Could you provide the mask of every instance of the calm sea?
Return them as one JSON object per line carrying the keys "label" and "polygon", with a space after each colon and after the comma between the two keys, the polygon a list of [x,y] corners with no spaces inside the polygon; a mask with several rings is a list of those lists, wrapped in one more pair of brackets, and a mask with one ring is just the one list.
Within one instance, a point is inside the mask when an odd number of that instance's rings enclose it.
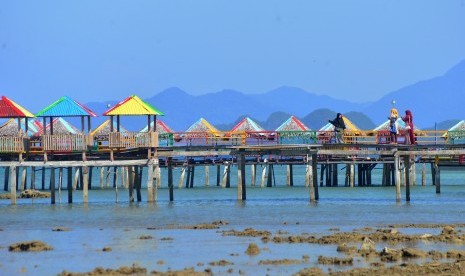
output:
{"label": "calm sea", "polygon": [[[17,205],[11,206],[9,200],[0,200],[0,270],[2,275],[54,275],[66,269],[75,272],[90,271],[96,267],[115,268],[136,263],[151,270],[167,271],[192,267],[199,271],[208,267],[217,275],[223,275],[238,274],[240,270],[247,275],[289,275],[307,266],[317,266],[318,255],[343,257],[336,250],[336,245],[286,244],[263,243],[260,238],[222,236],[222,230],[242,230],[249,227],[274,232],[283,231],[293,234],[310,233],[316,235],[325,235],[331,233],[330,228],[339,228],[341,232],[366,227],[377,228],[391,224],[420,223],[452,224],[465,222],[465,178],[462,172],[444,172],[441,179],[441,194],[436,194],[429,173],[426,186],[417,185],[411,188],[411,203],[405,203],[405,192],[402,188],[402,203],[395,203],[395,187],[380,187],[380,170],[376,170],[373,179],[374,187],[320,187],[320,201],[315,204],[309,204],[309,189],[304,186],[304,168],[295,168],[294,187],[286,187],[286,166],[279,166],[275,169],[276,187],[260,188],[261,169],[257,171],[257,187],[247,186],[247,201],[237,202],[237,171],[233,168],[230,188],[216,187],[216,170],[210,167],[210,187],[205,187],[205,174],[203,168],[196,169],[194,189],[178,188],[180,169],[175,170],[174,202],[170,202],[166,182],[166,172],[162,170],[162,186],[158,191],[158,200],[156,204],[147,204],[145,188],[142,195],[144,201],[132,203],[128,202],[128,191],[118,183],[117,203],[115,188],[99,189],[99,173],[94,172],[93,183],[94,189],[89,191],[89,204],[82,204],[82,191],[74,191],[74,204],[67,204],[67,190],[62,192],[55,205],[50,205],[50,199],[19,199]],[[53,246],[54,250],[45,252],[9,253],[8,244],[28,240],[41,240]],[[259,260],[300,259],[305,255],[311,256],[309,262],[295,265],[259,265]],[[202,223],[209,223],[220,220],[230,223],[213,230],[188,230],[177,227]],[[257,243],[261,250],[261,254],[251,257],[244,253],[251,242]],[[441,229],[399,229],[406,233],[439,233]],[[421,243],[413,246],[427,250],[433,249],[444,250],[441,246]],[[226,259],[233,264],[225,266],[213,266],[208,263]],[[71,231],[59,232],[51,231],[55,227],[68,227]],[[355,266],[367,266],[366,261],[362,259],[355,262]],[[417,183],[421,183],[421,170],[417,167]],[[103,247],[112,247],[112,252],[102,252]],[[326,266],[322,269],[343,269],[347,268]],[[339,183],[343,183],[343,170],[341,170]],[[464,250],[465,246],[455,245],[455,248]],[[377,244],[379,250],[387,245]],[[150,235],[153,239],[139,239]],[[246,178],[250,184],[250,173]],[[145,177],[142,182],[145,187]]]}

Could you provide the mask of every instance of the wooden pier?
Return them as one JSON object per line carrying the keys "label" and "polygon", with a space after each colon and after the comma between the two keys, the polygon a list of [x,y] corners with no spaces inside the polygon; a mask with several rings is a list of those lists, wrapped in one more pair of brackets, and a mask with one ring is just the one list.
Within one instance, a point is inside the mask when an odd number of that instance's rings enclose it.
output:
{"label": "wooden pier", "polygon": [[[231,166],[237,166],[237,200],[247,200],[247,187],[256,185],[257,179],[261,187],[270,187],[275,186],[274,167],[278,165],[286,166],[286,184],[290,189],[294,184],[294,171],[297,166],[305,167],[305,185],[308,189],[309,202],[315,202],[321,199],[318,187],[325,186],[338,186],[338,176],[345,165],[344,186],[351,187],[372,185],[372,172],[375,167],[382,167],[382,182],[377,184],[393,187],[397,201],[401,201],[401,186],[405,186],[405,200],[410,202],[410,186],[415,184],[415,164],[422,163],[422,186],[426,183],[426,166],[430,166],[432,182],[436,187],[436,192],[440,193],[440,176],[442,170],[464,170],[465,145],[426,145],[356,144],[295,144],[293,145],[205,146],[166,147],[146,148],[128,151],[83,154],[79,153],[62,155],[57,154],[20,156],[5,156],[0,164],[5,169],[4,191],[11,193],[11,204],[17,204],[17,191],[26,189],[28,185],[32,189],[49,190],[51,195],[50,203],[55,204],[57,190],[67,190],[67,203],[73,203],[73,190],[82,189],[82,202],[89,203],[89,193],[92,189],[92,175],[100,174],[100,188],[106,188],[113,177],[111,188],[116,189],[116,201],[118,201],[118,179],[127,187],[129,202],[142,201],[142,187],[146,188],[146,202],[154,202],[158,200],[157,191],[162,185],[160,170],[167,170],[166,186],[169,190],[169,200],[174,201],[174,186],[194,188],[194,175],[199,167],[205,168],[205,185],[209,185],[210,167],[213,174],[216,168],[216,182],[214,186],[231,187]],[[173,168],[181,168],[181,175],[177,181],[173,176]],[[48,171],[49,183],[45,183],[45,172]],[[41,172],[41,184],[36,183],[39,178],[37,172]],[[257,165],[261,165],[263,171],[257,173]],[[142,175],[146,175],[146,183],[142,183]],[[246,170],[247,165],[251,170]]]}

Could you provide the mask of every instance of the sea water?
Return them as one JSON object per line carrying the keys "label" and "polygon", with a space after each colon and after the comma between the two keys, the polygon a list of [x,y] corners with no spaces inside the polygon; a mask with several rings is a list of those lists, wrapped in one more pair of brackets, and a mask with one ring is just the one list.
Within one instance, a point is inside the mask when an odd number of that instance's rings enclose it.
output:
{"label": "sea water", "polygon": [[[263,243],[259,237],[238,237],[222,235],[223,231],[250,228],[269,231],[274,234],[281,232],[298,235],[306,233],[318,236],[331,234],[334,228],[347,232],[365,227],[379,228],[394,224],[449,224],[464,223],[465,211],[465,178],[462,172],[443,172],[441,176],[441,194],[436,194],[429,178],[425,186],[417,185],[411,187],[411,202],[405,202],[405,191],[402,187],[402,202],[396,202],[395,187],[380,187],[380,170],[374,172],[372,187],[319,187],[320,200],[316,203],[309,203],[309,188],[305,187],[304,167],[295,166],[294,187],[286,187],[286,166],[276,166],[275,170],[276,186],[269,188],[261,187],[261,169],[257,171],[256,187],[247,186],[247,201],[237,201],[237,171],[233,170],[231,176],[231,188],[216,187],[216,169],[210,168],[210,187],[205,187],[205,175],[202,168],[196,168],[194,189],[178,188],[180,169],[175,169],[174,203],[169,201],[169,192],[166,186],[166,171],[162,171],[162,187],[158,189],[157,203],[146,203],[146,189],[142,191],[143,202],[129,202],[128,190],[118,183],[118,190],[112,187],[100,188],[99,173],[93,172],[93,189],[89,191],[89,204],[82,204],[82,191],[73,192],[73,204],[67,204],[67,190],[57,192],[56,205],[50,205],[50,199],[18,199],[17,205],[11,205],[9,200],[0,200],[0,275],[55,275],[64,270],[79,272],[92,271],[95,267],[116,268],[136,263],[150,270],[168,271],[192,267],[199,271],[209,268],[217,275],[239,274],[239,270],[247,275],[289,275],[309,266],[318,266],[324,269],[348,269],[344,267],[320,266],[317,262],[318,255],[345,257],[336,251],[336,245]],[[14,253],[8,251],[8,245],[27,240],[40,240],[52,246],[53,251]],[[300,259],[306,255],[310,257],[309,262],[292,265],[259,265],[259,260]],[[229,223],[217,229],[201,230],[183,229],[183,227],[220,220]],[[438,234],[442,229],[399,229],[405,233],[425,233]],[[249,256],[244,252],[252,241],[260,247],[261,253],[255,256]],[[413,246],[426,250],[437,249],[447,250],[440,246],[420,243]],[[209,263],[227,259],[232,265],[216,266]],[[353,266],[368,266],[367,262],[360,258]],[[51,231],[55,227],[67,227],[70,231],[61,232]],[[453,244],[454,248],[464,250],[464,246]],[[104,252],[103,247],[110,247],[112,251]],[[376,244],[379,250],[386,245]],[[343,183],[343,172],[338,183]],[[246,182],[251,183],[249,173]],[[152,239],[140,239],[149,235]],[[419,166],[416,174],[421,175]],[[422,182],[417,176],[417,184]]]}

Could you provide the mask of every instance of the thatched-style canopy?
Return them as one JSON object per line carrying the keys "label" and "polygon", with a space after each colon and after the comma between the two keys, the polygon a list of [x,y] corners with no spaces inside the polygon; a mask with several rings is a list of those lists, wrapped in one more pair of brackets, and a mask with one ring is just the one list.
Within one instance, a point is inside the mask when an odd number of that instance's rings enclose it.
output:
{"label": "thatched-style canopy", "polygon": [[[18,123],[17,119],[9,119],[8,121],[3,124],[0,128],[0,136],[15,136],[19,134],[20,133],[25,133],[26,131],[25,123],[25,119],[20,119],[20,127],[18,127]],[[31,119],[33,120],[28,120],[27,135],[28,136],[32,136],[36,133],[40,131],[43,127],[39,120],[37,120]]]}
{"label": "thatched-style canopy", "polygon": [[[50,133],[50,130],[52,124],[53,126],[53,133],[57,135],[70,134],[82,134],[82,132],[64,119],[60,117],[53,119],[52,123],[49,123],[46,127],[46,133]],[[38,136],[43,135],[44,129],[45,128],[41,128],[34,136]]]}
{"label": "thatched-style canopy", "polygon": [[[108,139],[108,137],[111,131],[111,124],[110,119],[107,119],[100,125],[95,129],[90,132],[91,136],[93,136],[95,140],[104,140]],[[123,132],[127,132],[127,130],[123,127],[121,125],[120,130],[120,132],[125,133]]]}
{"label": "thatched-style canopy", "polygon": [[249,117],[245,117],[237,124],[231,129],[231,132],[246,131],[265,131],[265,129],[263,128]]}
{"label": "thatched-style canopy", "polygon": [[[390,126],[390,121],[388,120],[383,123],[371,131],[367,132],[367,135],[372,136],[381,131],[389,131],[390,129],[389,124]],[[396,122],[397,122],[398,130],[400,131],[404,131],[406,126],[405,122],[400,118],[398,118]],[[422,136],[426,135],[426,133],[415,126],[414,127],[414,132],[416,136]]]}
{"label": "thatched-style canopy", "polygon": [[[156,121],[156,131],[160,134],[172,133],[175,132],[162,121],[158,119]],[[147,126],[140,130],[140,132],[147,132],[148,128]],[[150,129],[153,129],[153,122],[151,122],[150,125]]]}
{"label": "thatched-style canopy", "polygon": [[275,130],[277,131],[309,131],[310,129],[296,117],[294,116],[292,116],[288,119]]}
{"label": "thatched-style canopy", "polygon": [[200,119],[189,127],[185,132],[208,132],[215,133],[220,131],[217,129],[206,120],[204,118],[200,118]]}

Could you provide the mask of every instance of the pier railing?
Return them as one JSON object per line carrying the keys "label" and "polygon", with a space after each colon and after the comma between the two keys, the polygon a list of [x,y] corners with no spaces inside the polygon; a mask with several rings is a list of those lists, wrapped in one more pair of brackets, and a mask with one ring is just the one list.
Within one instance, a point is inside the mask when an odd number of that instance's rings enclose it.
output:
{"label": "pier railing", "polygon": [[42,135],[41,138],[42,143],[43,151],[70,152],[82,152],[87,150],[87,142],[86,135],[82,134],[55,134],[53,135]]}
{"label": "pier railing", "polygon": [[109,134],[109,148],[122,148],[126,149],[145,148],[158,147],[158,132],[113,132]]}
{"label": "pier railing", "polygon": [[25,152],[26,147],[24,146],[27,145],[27,137],[26,137],[22,135],[17,135],[19,136],[1,136],[0,139],[0,152],[5,153],[20,153]]}

